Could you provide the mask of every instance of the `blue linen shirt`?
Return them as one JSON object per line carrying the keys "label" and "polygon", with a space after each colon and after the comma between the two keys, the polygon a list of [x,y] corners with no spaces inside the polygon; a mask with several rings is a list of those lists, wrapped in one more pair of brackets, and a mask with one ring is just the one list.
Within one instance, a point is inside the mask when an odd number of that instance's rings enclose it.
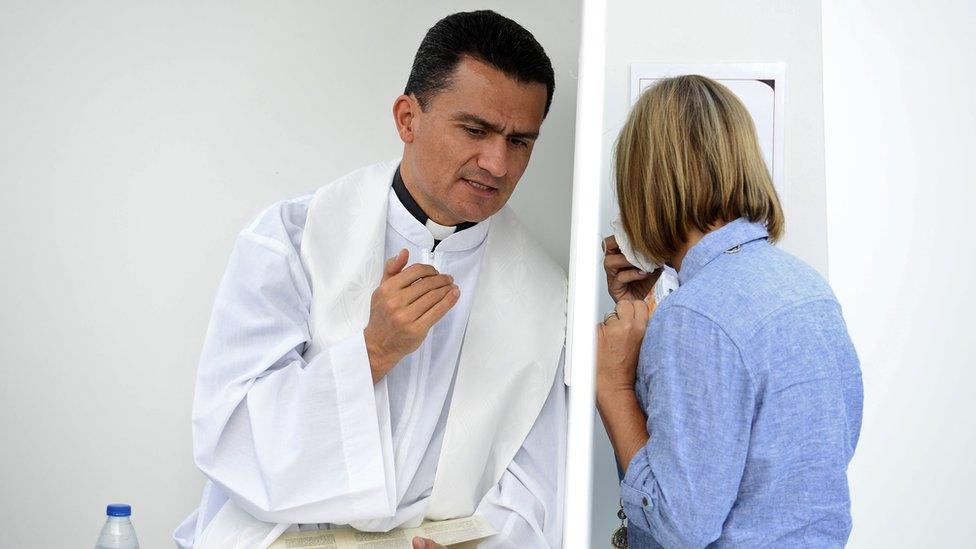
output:
{"label": "blue linen shirt", "polygon": [[636,387],[637,399],[645,412],[650,439],[629,464],[621,484],[622,501],[629,520],[629,547],[673,547],[844,546],[851,530],[849,489],[845,473],[858,439],[861,423],[863,392],[859,363],[838,303],[827,283],[808,265],[768,243],[765,226],[740,218],[705,236],[684,258],[679,272],[680,288],[660,303],[649,324],[640,352]]}

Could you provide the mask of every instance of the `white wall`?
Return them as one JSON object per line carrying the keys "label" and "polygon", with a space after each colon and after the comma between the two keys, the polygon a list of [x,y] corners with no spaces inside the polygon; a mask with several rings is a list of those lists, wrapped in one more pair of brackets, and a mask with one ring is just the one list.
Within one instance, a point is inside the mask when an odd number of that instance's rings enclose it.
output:
{"label": "white wall", "polygon": [[[678,2],[647,2],[635,0],[609,2],[607,37],[607,72],[604,127],[604,199],[602,203],[604,228],[616,213],[616,203],[612,193],[610,150],[629,110],[629,85],[630,63],[635,61],[699,63],[746,62],[787,62],[785,153],[785,207],[787,231],[781,247],[806,261],[823,274],[827,274],[827,250],[824,187],[820,2],[816,0],[795,1],[761,0]],[[610,533],[620,524],[615,517],[619,495],[612,451],[598,418],[594,434],[594,465],[592,547],[607,547]],[[610,310],[612,304],[602,287],[603,310]]]}
{"label": "white wall", "polygon": [[976,169],[972,163],[976,144],[976,76],[976,7],[968,0],[930,2],[827,0],[823,10],[825,108],[830,281],[840,299],[862,365],[865,387],[865,414],[860,443],[850,469],[854,525],[851,547],[972,547],[972,512],[976,507],[976,438],[974,401],[976,340],[972,333],[972,311],[976,309],[972,212],[976,197]]}
{"label": "white wall", "polygon": [[[148,2],[1,2],[0,7],[0,340],[0,426],[5,437],[0,465],[0,547],[93,545],[109,502],[124,501],[134,505],[134,522],[144,547],[169,547],[169,532],[198,504],[203,480],[192,463],[189,422],[195,369],[215,290],[236,234],[251,216],[278,199],[303,193],[361,165],[398,155],[401,148],[391,121],[391,104],[404,86],[414,52],[428,26],[450,12],[483,7],[484,2]],[[513,204],[558,262],[567,264],[579,22],[578,3],[552,0],[541,2],[491,1],[493,8],[524,23],[548,50],[558,76],[555,103]]]}

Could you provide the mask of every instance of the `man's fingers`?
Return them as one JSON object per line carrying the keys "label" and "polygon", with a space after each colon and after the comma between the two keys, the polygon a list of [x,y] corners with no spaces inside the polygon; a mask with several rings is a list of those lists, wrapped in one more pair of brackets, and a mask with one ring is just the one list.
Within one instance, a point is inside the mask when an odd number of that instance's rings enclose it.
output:
{"label": "man's fingers", "polygon": [[409,256],[409,252],[405,249],[401,249],[396,255],[386,260],[382,280],[385,281],[399,273],[407,263]]}
{"label": "man's fingers", "polygon": [[417,320],[438,303],[449,293],[458,287],[452,284],[433,289],[420,296],[406,308],[406,312],[409,319],[413,320]]}
{"label": "man's fingers", "polygon": [[418,536],[412,539],[412,549],[446,549],[444,546],[430,539],[424,538]]}
{"label": "man's fingers", "polygon": [[402,290],[403,294],[403,302],[404,306],[410,305],[423,296],[433,290],[447,286],[453,283],[453,276],[445,274],[439,274],[432,276],[424,277]]}
{"label": "man's fingers", "polygon": [[[460,293],[460,289],[456,286],[452,286],[440,300],[435,303],[415,321],[418,322],[424,330],[428,330],[450,310],[458,300]],[[435,290],[435,292],[439,292],[443,290]],[[420,303],[420,299],[415,304]]]}
{"label": "man's fingers", "polygon": [[439,274],[437,270],[431,265],[418,263],[411,265],[392,277],[392,282],[396,288],[405,288],[422,278],[432,276]]}

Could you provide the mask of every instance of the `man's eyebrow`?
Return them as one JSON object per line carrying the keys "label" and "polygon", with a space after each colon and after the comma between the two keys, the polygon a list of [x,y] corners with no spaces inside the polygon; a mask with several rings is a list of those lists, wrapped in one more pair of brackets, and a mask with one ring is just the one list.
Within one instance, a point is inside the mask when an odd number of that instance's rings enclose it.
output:
{"label": "man's eyebrow", "polygon": [[[450,120],[475,125],[494,132],[505,135],[501,126],[491,123],[476,115],[465,112],[456,112]],[[506,135],[509,138],[517,138],[534,140],[538,138],[539,132],[514,132]]]}

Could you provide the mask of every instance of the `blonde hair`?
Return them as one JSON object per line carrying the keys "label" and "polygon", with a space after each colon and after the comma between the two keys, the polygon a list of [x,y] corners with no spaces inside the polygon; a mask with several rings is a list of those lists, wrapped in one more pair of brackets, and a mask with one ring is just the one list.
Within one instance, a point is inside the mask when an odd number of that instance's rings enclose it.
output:
{"label": "blonde hair", "polygon": [[652,260],[662,262],[670,260],[686,240],[691,228],[706,233],[718,222],[728,222],[741,217],[765,224],[772,242],[782,235],[785,223],[781,206],[759,147],[753,122],[747,110],[735,95],[719,83],[701,76],[689,75],[663,80],[643,93],[633,108],[618,138],[615,153],[615,177],[622,224],[634,247]]}

